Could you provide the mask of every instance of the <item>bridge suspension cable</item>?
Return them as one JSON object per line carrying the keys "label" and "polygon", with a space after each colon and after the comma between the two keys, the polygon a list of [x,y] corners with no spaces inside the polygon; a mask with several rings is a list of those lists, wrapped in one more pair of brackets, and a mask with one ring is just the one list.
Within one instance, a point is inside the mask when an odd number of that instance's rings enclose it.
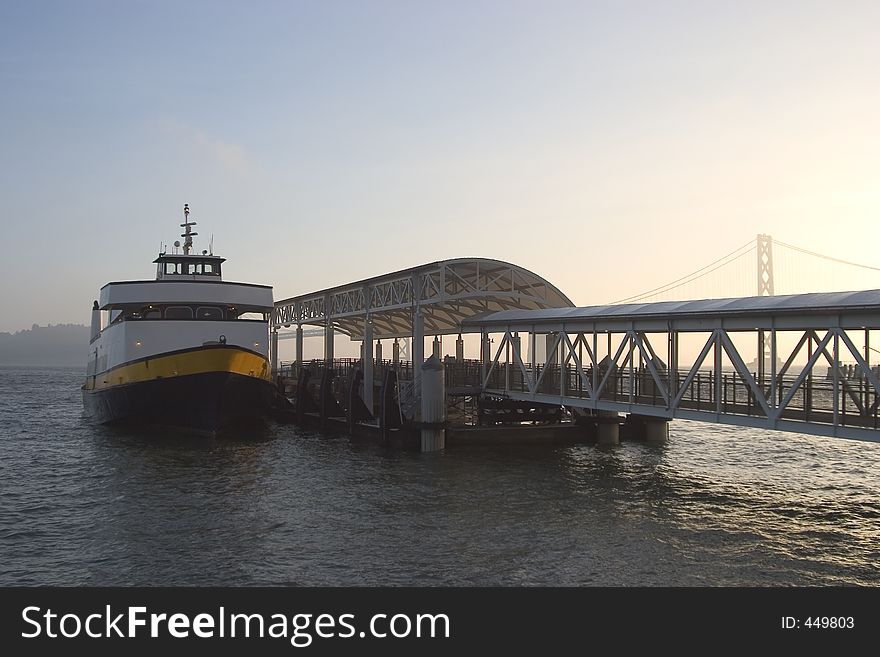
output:
{"label": "bridge suspension cable", "polygon": [[733,251],[695,271],[687,275],[646,292],[613,302],[615,304],[633,303],[651,297],[660,295],[688,284],[740,259],[744,256],[753,253],[751,252],[757,240],[753,239]]}
{"label": "bridge suspension cable", "polygon": [[[810,282],[809,273],[816,274],[816,265],[808,265],[805,260],[797,261],[804,256],[819,259],[825,263],[821,271],[826,283],[861,287],[863,282],[851,279],[854,270],[870,273],[880,272],[880,267],[869,265],[827,255],[771,238],[767,235],[760,235],[731,252],[686,275],[642,293],[617,300],[615,304],[632,303],[647,300],[654,301],[693,298],[705,298],[725,296],[747,296],[779,293],[790,294],[817,290],[802,289]],[[770,250],[773,245],[779,247],[776,256],[776,286],[774,291],[773,280],[774,265]],[[755,289],[754,265],[758,263],[758,290]],[[707,276],[722,269],[725,271],[712,279],[706,279]],[[850,267],[828,270],[834,264]],[[762,244],[766,260],[761,268]],[[867,285],[880,287],[877,283],[873,281]]]}
{"label": "bridge suspension cable", "polygon": [[774,240],[775,245],[780,246],[808,255],[820,258],[834,262],[873,271],[880,272],[880,267],[876,267],[829,256],[788,244],[779,240]]}

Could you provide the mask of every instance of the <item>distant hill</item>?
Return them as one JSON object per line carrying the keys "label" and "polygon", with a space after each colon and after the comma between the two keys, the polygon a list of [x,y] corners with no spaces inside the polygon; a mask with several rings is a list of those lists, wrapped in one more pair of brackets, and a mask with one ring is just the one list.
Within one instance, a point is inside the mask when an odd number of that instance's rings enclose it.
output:
{"label": "distant hill", "polygon": [[61,324],[42,327],[34,324],[31,329],[12,333],[0,332],[0,365],[85,366],[88,351],[89,337],[89,326],[74,324]]}

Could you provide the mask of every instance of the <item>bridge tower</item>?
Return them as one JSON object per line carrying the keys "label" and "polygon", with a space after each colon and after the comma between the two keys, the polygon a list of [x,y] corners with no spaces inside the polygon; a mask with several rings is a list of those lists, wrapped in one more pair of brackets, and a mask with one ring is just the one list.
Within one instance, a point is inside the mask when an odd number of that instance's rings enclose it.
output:
{"label": "bridge tower", "polygon": [[775,294],[774,290],[773,267],[772,242],[772,236],[765,234],[759,234],[756,239],[757,247],[757,295],[762,296],[766,295],[771,296]]}
{"label": "bridge tower", "polygon": [[[758,234],[756,239],[757,255],[757,296],[771,296],[775,295],[774,288],[772,242],[772,236],[765,234]],[[759,335],[759,344],[760,356],[758,364],[758,370],[759,380],[763,383],[766,374],[771,368],[772,349],[770,335],[760,330]]]}

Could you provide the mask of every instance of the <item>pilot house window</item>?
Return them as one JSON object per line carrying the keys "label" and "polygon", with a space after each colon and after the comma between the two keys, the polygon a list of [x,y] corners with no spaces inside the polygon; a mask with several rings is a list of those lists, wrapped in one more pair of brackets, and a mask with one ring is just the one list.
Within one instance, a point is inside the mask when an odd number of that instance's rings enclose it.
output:
{"label": "pilot house window", "polygon": [[161,263],[161,271],[164,276],[175,276],[179,275],[200,276],[220,276],[220,262],[209,260],[188,260],[166,260]]}

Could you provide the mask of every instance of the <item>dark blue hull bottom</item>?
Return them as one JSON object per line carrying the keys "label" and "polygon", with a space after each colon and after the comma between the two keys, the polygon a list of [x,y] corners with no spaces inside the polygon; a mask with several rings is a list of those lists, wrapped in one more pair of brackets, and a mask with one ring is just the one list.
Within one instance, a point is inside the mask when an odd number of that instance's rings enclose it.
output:
{"label": "dark blue hull bottom", "polygon": [[271,382],[244,375],[226,372],[211,372],[114,386],[99,390],[83,390],[83,401],[87,414],[101,423],[127,423],[163,426],[214,435],[227,428],[261,420],[267,412],[275,393],[275,388]]}

